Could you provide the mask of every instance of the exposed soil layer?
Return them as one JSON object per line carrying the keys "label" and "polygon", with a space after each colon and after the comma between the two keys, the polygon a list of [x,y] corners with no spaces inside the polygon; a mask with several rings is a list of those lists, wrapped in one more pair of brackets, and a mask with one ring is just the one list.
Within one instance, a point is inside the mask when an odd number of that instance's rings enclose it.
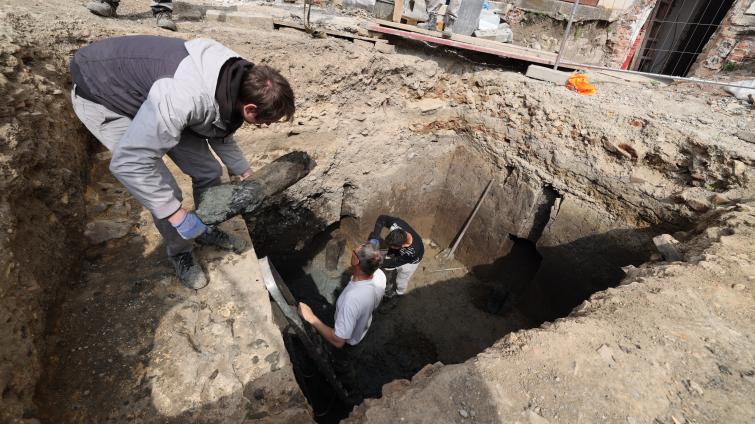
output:
{"label": "exposed soil layer", "polygon": [[70,88],[66,69],[68,53],[87,39],[78,31],[81,25],[49,21],[36,26],[27,11],[16,12],[0,11],[0,177],[0,327],[0,422],[7,422],[23,416],[36,417],[36,408],[32,400],[36,382],[41,373],[46,350],[44,335],[48,307],[56,298],[58,288],[76,278],[83,246],[84,184],[87,178],[89,138],[75,120],[72,110],[66,99]]}
{"label": "exposed soil layer", "polygon": [[[515,73],[478,65],[451,54],[402,44],[397,53],[381,53],[369,45],[334,38],[320,39],[292,29],[262,31],[193,19],[179,19],[179,37],[211,36],[252,61],[276,66],[290,79],[297,95],[297,120],[262,128],[244,127],[236,138],[256,168],[292,150],[306,150],[318,163],[309,176],[266,204],[251,230],[258,254],[300,253],[315,236],[339,222],[345,234],[363,237],[381,212],[403,216],[442,248],[450,244],[490,179],[493,185],[456,258],[479,277],[447,277],[428,286],[419,274],[415,297],[376,317],[373,334],[399,338],[379,346],[401,357],[406,340],[417,339],[417,354],[406,355],[405,370],[413,371],[431,358],[457,364],[423,369],[410,382],[398,379],[381,389],[382,400],[368,400],[351,416],[354,421],[391,422],[511,421],[750,422],[755,419],[753,296],[752,208],[742,204],[753,198],[755,152],[746,135],[755,132],[752,110],[720,91],[693,86],[598,80],[598,95],[589,98]],[[201,253],[215,284],[199,294],[186,293],[176,282],[148,216],[104,171],[108,155],[89,156],[91,139],[68,108],[67,58],[73,50],[84,43],[114,34],[155,33],[145,0],[122,3],[117,20],[92,17],[84,8],[59,0],[37,5],[14,0],[0,6],[4,24],[0,33],[1,93],[0,122],[0,273],[0,422],[187,421],[306,422],[312,418],[293,379],[293,370],[272,319],[262,284],[247,275],[259,275],[253,251],[244,257]],[[490,320],[519,316],[455,349],[439,330],[440,312],[428,309],[420,320],[414,312],[444,298],[455,314],[480,314],[480,292],[517,249],[516,239],[530,241],[543,260],[514,309]],[[685,262],[671,264],[652,254],[651,236],[668,231],[681,241]],[[241,9],[285,17],[298,10],[251,4]],[[358,19],[317,15],[334,27],[357,29]],[[177,10],[187,17],[203,8],[179,2]],[[400,333],[393,316],[418,330]],[[495,343],[506,332],[544,323],[540,328],[514,332]],[[450,335],[464,332],[449,319]]]}
{"label": "exposed soil layer", "polygon": [[[491,166],[479,155],[461,146],[427,162],[420,161],[386,177],[398,180],[422,180],[421,186],[406,189],[409,193],[383,193],[364,201],[375,208],[372,214],[396,212],[419,231],[425,243],[425,256],[405,296],[384,299],[376,312],[369,332],[359,346],[359,360],[356,371],[361,391],[368,397],[379,398],[384,385],[392,381],[410,379],[425,366],[439,362],[445,364],[461,363],[473,357],[510,332],[535,327],[545,321],[562,317],[595,292],[616,285],[623,276],[622,266],[640,264],[648,260],[654,249],[651,241],[652,231],[632,228],[617,229],[605,235],[579,234],[589,228],[566,213],[558,217],[562,199],[557,192],[530,176],[525,185],[521,174],[513,171],[504,174],[485,197],[481,197],[483,184]],[[296,299],[311,306],[324,323],[333,326],[336,298],[349,278],[349,253],[365,240],[373,223],[347,216],[310,240],[298,238],[318,224],[314,211],[302,210],[292,216],[291,208],[275,203],[255,216],[250,233],[260,254],[269,255]],[[312,404],[319,422],[333,422],[349,413],[348,405],[341,404],[299,341],[290,339],[287,345],[293,359],[298,381]],[[482,203],[459,246],[458,259],[446,259],[442,245],[450,248],[478,201]],[[570,228],[576,242],[552,247],[544,237],[564,237],[563,228]],[[392,210],[381,211],[380,206],[394,203]],[[385,184],[389,186],[402,184],[396,181]],[[545,262],[537,246],[542,246]]]}

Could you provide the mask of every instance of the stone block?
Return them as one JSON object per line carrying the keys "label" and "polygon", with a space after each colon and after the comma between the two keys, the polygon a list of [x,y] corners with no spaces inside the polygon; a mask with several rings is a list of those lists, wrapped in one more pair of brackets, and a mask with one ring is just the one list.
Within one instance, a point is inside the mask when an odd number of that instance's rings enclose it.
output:
{"label": "stone block", "polygon": [[473,35],[478,38],[491,40],[504,43],[509,43],[513,42],[513,33],[511,29],[505,24],[501,24],[498,28],[490,30],[476,30]]}
{"label": "stone block", "polygon": [[386,54],[391,54],[395,53],[395,45],[383,42],[376,42],[375,45],[375,49],[380,52]]}
{"label": "stone block", "polygon": [[663,234],[653,238],[653,242],[658,250],[663,256],[667,261],[679,261],[683,260],[683,256],[679,251],[676,246],[679,242],[675,238],[668,234]]}
{"label": "stone block", "polygon": [[222,22],[226,21],[225,20],[225,12],[218,10],[207,10],[205,14],[205,19],[209,21]]}
{"label": "stone block", "polygon": [[634,2],[634,0],[598,0],[598,6],[610,9],[619,10],[624,10],[630,7]]}
{"label": "stone block", "polygon": [[448,103],[440,99],[434,98],[424,98],[408,106],[413,109],[419,109],[422,114],[429,114],[433,113],[438,110],[444,108]]}
{"label": "stone block", "polygon": [[[557,0],[518,0],[515,4],[518,8],[526,11],[546,14],[551,17],[558,20],[567,20],[571,14],[574,4]],[[617,9],[611,9],[603,7],[585,6],[580,4],[577,8],[574,18],[574,22],[593,21],[599,20],[612,22],[617,19],[623,10]]]}
{"label": "stone block", "polygon": [[190,9],[182,12],[176,15],[176,19],[184,21],[200,21],[202,18],[202,11],[195,9]]}
{"label": "stone block", "polygon": [[755,144],[755,131],[741,131],[737,133],[737,137],[746,142]]}
{"label": "stone block", "polygon": [[226,15],[226,22],[242,25],[249,28],[265,30],[274,30],[274,25],[272,16],[238,12],[231,12]]}
{"label": "stone block", "polygon": [[84,233],[85,236],[89,241],[93,245],[99,244],[109,240],[118,239],[126,236],[129,232],[132,226],[129,222],[124,222],[105,220],[97,220],[87,224]]}
{"label": "stone block", "polygon": [[571,74],[566,72],[556,70],[537,65],[530,65],[527,70],[526,75],[527,77],[540,80],[547,81],[554,83],[558,85],[565,85],[568,79]]}
{"label": "stone block", "polygon": [[208,10],[205,16],[208,21],[225,22],[242,26],[249,28],[265,30],[274,30],[273,16],[241,12],[225,12],[217,10]]}
{"label": "stone block", "polygon": [[374,46],[375,43],[374,43],[367,41],[358,39],[354,39],[353,42],[354,46],[357,47],[367,50],[371,50]]}

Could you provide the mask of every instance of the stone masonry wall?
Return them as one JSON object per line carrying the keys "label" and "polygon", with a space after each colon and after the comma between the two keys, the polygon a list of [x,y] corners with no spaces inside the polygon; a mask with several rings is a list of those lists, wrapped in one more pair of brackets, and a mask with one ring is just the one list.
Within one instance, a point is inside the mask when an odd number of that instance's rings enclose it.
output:
{"label": "stone masonry wall", "polygon": [[709,77],[715,73],[733,71],[738,69],[749,70],[750,75],[755,67],[755,14],[751,14],[753,9],[754,0],[738,0],[733,6],[722,22],[718,31],[713,35],[704,48],[691,70],[690,75],[698,77]]}

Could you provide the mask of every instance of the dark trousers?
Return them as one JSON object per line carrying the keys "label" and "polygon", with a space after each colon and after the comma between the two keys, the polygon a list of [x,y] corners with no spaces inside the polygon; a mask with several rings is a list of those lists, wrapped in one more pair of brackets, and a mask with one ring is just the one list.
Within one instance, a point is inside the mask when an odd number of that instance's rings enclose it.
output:
{"label": "dark trousers", "polygon": [[334,349],[334,370],[339,380],[348,394],[350,403],[357,404],[361,403],[363,399],[363,391],[360,386],[356,370],[356,366],[358,363],[361,352],[361,349],[357,346],[352,346],[348,344],[344,344],[343,348],[339,348]]}

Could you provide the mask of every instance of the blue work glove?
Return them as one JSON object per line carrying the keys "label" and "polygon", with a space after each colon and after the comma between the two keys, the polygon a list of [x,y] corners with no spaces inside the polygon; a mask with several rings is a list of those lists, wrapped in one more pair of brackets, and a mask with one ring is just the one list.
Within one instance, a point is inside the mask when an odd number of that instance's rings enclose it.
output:
{"label": "blue work glove", "polygon": [[368,242],[373,245],[377,248],[379,248],[379,243],[380,245],[379,239],[369,239],[369,241]]}
{"label": "blue work glove", "polygon": [[205,233],[208,227],[204,224],[196,214],[192,212],[188,212],[182,221],[178,225],[174,225],[174,227],[183,239],[190,240],[195,238]]}

